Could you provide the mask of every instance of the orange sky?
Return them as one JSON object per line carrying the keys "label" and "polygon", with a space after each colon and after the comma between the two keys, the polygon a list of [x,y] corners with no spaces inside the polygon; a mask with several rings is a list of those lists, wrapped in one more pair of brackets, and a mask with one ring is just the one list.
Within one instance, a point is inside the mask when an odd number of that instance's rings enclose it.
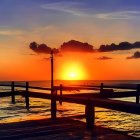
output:
{"label": "orange sky", "polygon": [[[114,0],[113,2],[110,0],[101,1],[97,0],[74,1],[68,0],[35,0],[37,1],[29,0],[28,1],[18,0],[1,0],[0,9],[0,81],[5,80],[46,80],[50,79],[50,61],[45,59],[50,57],[49,55],[41,54],[37,54],[30,49],[29,48],[29,44],[35,40],[38,44],[44,43],[53,48],[59,48],[62,43],[74,39],[83,42],[87,42],[92,45],[97,49],[98,49],[101,44],[108,44],[115,43],[117,44],[123,41],[127,41],[133,43],[140,40],[140,27],[139,29],[140,22],[139,17],[140,11],[139,9],[140,1],[136,0]],[[140,59],[127,59],[125,58],[131,56],[140,49],[132,49],[134,50],[121,51],[117,51],[105,53],[82,53],[62,54],[62,57],[55,56],[55,79],[69,79],[74,80],[78,79],[109,80],[131,80],[140,79],[140,65],[139,63]],[[113,58],[106,60],[100,60],[96,58],[103,57],[103,56]]]}
{"label": "orange sky", "polygon": [[[54,59],[54,77],[57,81],[58,79],[69,80],[101,80],[99,79],[106,80],[131,80],[140,79],[140,69],[139,60],[133,59],[127,59],[125,58],[129,55],[127,54],[112,53],[108,52],[110,53],[65,53],[61,55],[63,56],[55,56]],[[36,55],[20,55],[20,56],[13,52],[12,54],[12,52],[7,55],[7,59],[1,59],[2,66],[0,69],[0,79],[3,80],[49,80],[50,78],[50,64],[49,55]],[[108,56],[112,58],[113,59],[105,60],[98,60],[97,58],[101,57],[102,56]],[[44,58],[49,58],[47,59]],[[70,75],[75,75],[73,76]]]}

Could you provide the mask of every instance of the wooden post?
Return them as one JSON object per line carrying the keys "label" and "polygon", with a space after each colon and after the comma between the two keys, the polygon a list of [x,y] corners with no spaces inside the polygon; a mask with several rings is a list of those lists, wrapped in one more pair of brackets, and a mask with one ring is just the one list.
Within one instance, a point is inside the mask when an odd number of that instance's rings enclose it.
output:
{"label": "wooden post", "polygon": [[28,111],[29,109],[29,84],[30,83],[26,82],[26,87],[25,96],[26,108]]}
{"label": "wooden post", "polygon": [[[53,91],[54,85],[54,62],[53,55],[53,51],[51,51],[51,85],[52,91]],[[53,92],[52,92],[52,93],[53,93]]]}
{"label": "wooden post", "polygon": [[137,85],[137,90],[136,99],[136,103],[139,104],[139,100],[140,92],[140,84]]}
{"label": "wooden post", "polygon": [[86,125],[87,129],[92,129],[94,126],[95,121],[94,123],[95,120],[95,107],[91,104],[93,103],[87,103],[85,107],[85,113],[86,121]]}
{"label": "wooden post", "polygon": [[56,111],[57,109],[55,96],[56,94],[54,90],[50,91],[53,92],[50,94],[52,94],[51,98],[52,96],[51,101],[51,119],[56,119]]}
{"label": "wooden post", "polygon": [[51,96],[52,94],[51,103],[51,117],[52,119],[56,119],[56,109],[57,111],[56,106],[55,94],[54,91],[55,91],[54,88],[54,74],[53,76],[54,72],[54,62],[53,55],[53,51],[51,51]]}
{"label": "wooden post", "polygon": [[12,80],[11,87],[11,93],[12,93],[11,97],[11,101],[14,105],[15,103],[15,91],[14,82]]}
{"label": "wooden post", "polygon": [[[62,96],[62,92],[63,88],[62,84],[60,84],[60,96]],[[61,100],[59,101],[60,105],[62,105],[62,101]]]}
{"label": "wooden post", "polygon": [[101,83],[100,90],[100,94],[104,93],[103,92],[103,85],[105,84]]}

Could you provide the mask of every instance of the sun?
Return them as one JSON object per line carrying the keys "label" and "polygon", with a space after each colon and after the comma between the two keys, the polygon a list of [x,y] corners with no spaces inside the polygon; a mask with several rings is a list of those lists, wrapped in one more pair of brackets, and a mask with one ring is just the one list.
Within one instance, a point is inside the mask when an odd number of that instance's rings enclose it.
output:
{"label": "sun", "polygon": [[78,78],[78,74],[75,70],[74,72],[69,72],[68,76],[66,77],[70,80],[77,80]]}
{"label": "sun", "polygon": [[71,63],[67,63],[62,67],[61,72],[61,79],[64,80],[81,80],[85,79],[85,73],[84,69],[81,64],[77,63],[73,63],[75,62]]}
{"label": "sun", "polygon": [[76,77],[76,73],[74,72],[72,72],[68,75],[72,78],[75,78]]}

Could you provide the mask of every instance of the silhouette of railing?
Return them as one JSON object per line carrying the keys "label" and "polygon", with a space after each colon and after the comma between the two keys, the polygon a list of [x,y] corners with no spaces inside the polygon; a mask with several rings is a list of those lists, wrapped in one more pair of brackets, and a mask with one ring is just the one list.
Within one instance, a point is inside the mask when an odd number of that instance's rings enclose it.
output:
{"label": "silhouette of railing", "polygon": [[[140,114],[140,106],[139,102],[140,90],[140,86],[138,83],[137,88],[128,88],[120,86],[105,86],[102,82],[100,86],[63,86],[62,84],[59,86],[54,86],[52,92],[52,89],[47,87],[38,87],[30,86],[28,81],[23,85],[15,84],[15,82],[11,82],[11,84],[0,84],[0,86],[2,86],[11,87],[11,91],[7,92],[2,92],[0,93],[0,97],[12,96],[11,97],[11,102],[13,103],[17,102],[15,100],[15,96],[17,95],[21,95],[26,98],[25,99],[26,108],[28,111],[30,107],[29,104],[29,97],[41,98],[53,100],[53,102],[51,102],[51,115],[52,119],[56,118],[57,107],[56,101],[59,101],[61,105],[63,103],[61,102],[66,102],[80,104],[85,105],[85,115],[87,124],[87,128],[93,128],[94,121],[95,117],[95,107],[100,107],[105,108],[112,109],[129,113],[138,114]],[[63,94],[63,91],[67,91],[69,90],[96,90],[98,94],[94,93],[95,94],[90,93],[80,94],[68,94],[70,95]],[[135,96],[136,98],[136,103],[128,102],[124,101],[120,101],[108,99],[108,98],[113,97],[111,98],[122,97],[128,97],[131,96]],[[133,90],[132,91],[118,92],[114,92],[115,87],[116,88]],[[45,93],[39,92],[36,90],[40,90],[51,91],[51,93]],[[22,88],[24,88],[24,90],[15,90],[17,87]],[[30,91],[30,89],[34,89],[37,91]],[[58,96],[57,91],[59,91],[59,95]]]}

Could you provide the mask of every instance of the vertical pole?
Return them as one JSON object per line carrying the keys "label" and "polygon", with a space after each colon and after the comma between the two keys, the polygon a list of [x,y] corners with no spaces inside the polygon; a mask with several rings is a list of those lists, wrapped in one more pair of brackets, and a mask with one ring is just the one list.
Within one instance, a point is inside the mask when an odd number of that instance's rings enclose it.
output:
{"label": "vertical pole", "polygon": [[15,91],[14,82],[12,80],[11,87],[11,94],[12,92],[11,99],[13,104],[15,104]]}
{"label": "vertical pole", "polygon": [[93,103],[87,103],[85,107],[85,113],[86,121],[86,125],[87,129],[92,129],[94,127],[95,119],[95,107],[91,104]]}
{"label": "vertical pole", "polygon": [[54,86],[54,62],[53,55],[53,51],[51,51],[51,98],[52,96],[51,101],[51,117],[52,119],[56,119],[56,109],[57,111],[56,107],[56,103],[55,96],[54,91],[55,93]]}
{"label": "vertical pole", "polygon": [[28,111],[29,109],[29,84],[30,83],[26,82],[26,87],[25,96],[26,108]]}
{"label": "vertical pole", "polygon": [[103,88],[104,84],[102,83],[101,82],[100,90],[100,94],[104,93],[103,92]]}
{"label": "vertical pole", "polygon": [[140,92],[140,84],[137,85],[137,90],[136,99],[136,103],[139,104],[139,100]]}
{"label": "vertical pole", "polygon": [[51,94],[53,94],[54,82],[54,62],[53,55],[53,51],[51,51],[51,90],[52,88],[51,92],[52,90]]}
{"label": "vertical pole", "polygon": [[[63,87],[61,83],[60,85],[60,96],[62,96],[62,91]],[[62,100],[59,101],[60,105],[62,105]]]}

